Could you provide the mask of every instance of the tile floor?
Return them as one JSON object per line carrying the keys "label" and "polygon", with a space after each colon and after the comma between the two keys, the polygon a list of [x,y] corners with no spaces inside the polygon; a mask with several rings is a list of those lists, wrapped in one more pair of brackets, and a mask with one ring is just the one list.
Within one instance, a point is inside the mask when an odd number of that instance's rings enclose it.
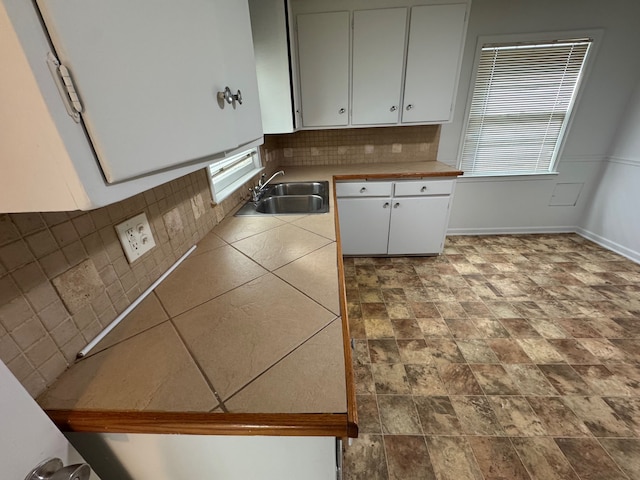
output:
{"label": "tile floor", "polygon": [[486,479],[594,480],[640,479],[640,266],[575,235],[519,235],[510,236],[449,236],[443,256],[430,258],[346,258],[345,265],[351,332],[353,340],[360,435],[345,453],[345,479],[434,479],[443,480]]}

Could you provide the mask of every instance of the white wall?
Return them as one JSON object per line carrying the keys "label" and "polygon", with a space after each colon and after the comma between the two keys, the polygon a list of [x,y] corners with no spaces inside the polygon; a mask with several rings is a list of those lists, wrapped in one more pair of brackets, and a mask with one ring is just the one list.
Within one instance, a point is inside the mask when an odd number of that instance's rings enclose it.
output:
{"label": "white wall", "polygon": [[[559,164],[559,176],[548,177],[497,179],[459,179],[449,227],[449,233],[476,233],[573,231],[578,226],[600,177],[600,173],[619,122],[640,75],[640,56],[628,54],[630,45],[640,45],[640,31],[637,27],[637,20],[640,16],[640,2],[625,0],[562,0],[515,1],[511,0],[473,0],[462,67],[455,114],[453,122],[442,127],[438,160],[456,166],[458,147],[464,125],[478,37],[488,35],[514,34],[595,29],[602,29],[604,34],[592,60],[590,71],[582,86],[581,95]],[[571,207],[549,206],[552,192],[557,183],[585,183],[576,205]]]}
{"label": "white wall", "polygon": [[627,112],[618,126],[618,133],[611,148],[611,153],[604,165],[601,180],[582,219],[580,233],[628,257],[640,262],[640,82],[628,106]]}

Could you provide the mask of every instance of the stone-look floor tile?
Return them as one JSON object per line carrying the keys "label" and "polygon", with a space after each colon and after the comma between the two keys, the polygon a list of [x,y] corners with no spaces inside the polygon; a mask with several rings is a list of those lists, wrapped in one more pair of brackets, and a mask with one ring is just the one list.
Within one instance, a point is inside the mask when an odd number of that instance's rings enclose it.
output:
{"label": "stone-look floor tile", "polygon": [[413,396],[416,407],[425,435],[460,435],[462,432],[462,428],[448,396]]}
{"label": "stone-look floor tile", "polygon": [[354,365],[353,369],[354,371],[354,378],[355,388],[356,394],[375,394],[376,392],[375,385],[372,374],[370,364],[363,365]]}
{"label": "stone-look floor tile", "polygon": [[541,336],[539,332],[526,320],[523,318],[501,318],[500,320],[503,325],[509,332],[512,338],[535,338]]}
{"label": "stone-look floor tile", "polygon": [[487,340],[487,343],[492,349],[500,361],[504,364],[532,363],[532,359],[528,356],[515,339],[507,338],[492,338]]}
{"label": "stone-look floor tile", "polygon": [[469,442],[477,460],[479,467],[486,479],[530,480],[530,477],[519,458],[509,439],[505,437],[469,437]]}
{"label": "stone-look floor tile", "polygon": [[451,332],[443,318],[419,318],[416,320],[420,328],[423,333],[424,337],[429,338],[448,338],[452,337]]}
{"label": "stone-look floor tile", "polygon": [[390,480],[436,480],[425,441],[424,436],[384,435],[384,442],[388,466]]}
{"label": "stone-look floor tile", "polygon": [[596,330],[592,329],[586,320],[581,318],[560,318],[555,321],[574,338],[591,338],[602,337]]}
{"label": "stone-look floor tile", "polygon": [[358,424],[359,434],[381,434],[381,426],[376,395],[357,395],[356,400],[358,416]]}
{"label": "stone-look floor tile", "polygon": [[370,363],[400,363],[400,355],[397,344],[395,339],[371,339],[367,341],[370,358]]}
{"label": "stone-look floor tile", "polygon": [[611,372],[608,368],[603,365],[572,365],[573,368],[590,387],[595,394],[602,395],[622,396],[634,394],[634,390],[625,384],[624,380]]}
{"label": "stone-look floor tile", "polygon": [[592,436],[589,430],[584,424],[561,400],[562,397],[553,397],[527,396],[527,400],[538,417],[549,435],[554,436]]}
{"label": "stone-look floor tile", "polygon": [[625,330],[627,338],[640,338],[640,323],[634,318],[626,318],[613,318],[612,320],[619,325]]}
{"label": "stone-look floor tile", "polygon": [[444,385],[438,373],[438,368],[434,365],[413,365],[409,364],[405,366],[408,381],[413,395],[443,395],[447,393]]}
{"label": "stone-look floor tile", "polygon": [[630,480],[640,480],[640,439],[624,439],[607,438],[600,439],[600,443]]}
{"label": "stone-look floor tile", "polygon": [[457,339],[471,339],[480,337],[480,332],[475,328],[474,324],[467,319],[453,319],[445,318],[445,322],[451,332],[453,337]]}
{"label": "stone-look floor tile", "polygon": [[397,364],[372,364],[371,367],[373,377],[375,381],[375,392],[378,394],[411,394],[411,388],[408,381],[405,369],[403,364],[399,363]]}
{"label": "stone-look floor tile", "polygon": [[[348,320],[349,326],[349,334],[352,339],[365,339],[367,338],[364,320],[360,318],[356,318],[349,316]],[[351,305],[347,308],[351,311]]]}
{"label": "stone-look floor tile", "polygon": [[518,395],[520,392],[516,385],[506,372],[502,365],[484,364],[472,364],[470,366],[478,382],[486,395]]}
{"label": "stone-look floor tile", "polygon": [[468,340],[456,340],[459,349],[468,363],[475,363],[486,364],[499,363],[499,361],[493,350],[489,346],[484,339],[470,339]]}
{"label": "stone-look floor tile", "polygon": [[598,333],[600,337],[612,339],[624,339],[629,338],[629,335],[625,328],[611,319],[604,317],[600,317],[598,318],[587,318],[586,320],[590,327]]}
{"label": "stone-look floor tile", "polygon": [[[506,301],[496,302],[492,302],[488,301],[486,304],[488,308],[492,313],[492,314],[498,318],[503,319],[513,318],[518,316],[518,312],[514,309],[510,303]],[[505,293],[503,289],[498,286],[498,289],[502,291],[503,295]]]}
{"label": "stone-look floor tile", "polygon": [[634,392],[634,395],[640,395],[640,365],[636,365],[615,363],[607,363],[606,365],[607,369],[619,378],[625,386]]}
{"label": "stone-look floor tile", "polygon": [[581,480],[627,480],[627,477],[622,472],[603,448],[599,444],[597,440],[590,438],[556,438],[555,441],[573,467]]}
{"label": "stone-look floor tile", "polygon": [[511,438],[512,443],[525,467],[528,471],[532,479],[549,480],[580,480],[562,452],[552,438],[530,437],[520,438]]}
{"label": "stone-look floor tile", "polygon": [[541,422],[524,397],[514,396],[490,396],[488,398],[499,421],[507,435],[526,437],[546,435],[546,431]]}
{"label": "stone-look floor tile", "polygon": [[518,338],[516,341],[534,363],[539,364],[550,364],[565,363],[564,358],[553,347],[546,339],[526,338]]}
{"label": "stone-look floor tile", "polygon": [[382,300],[380,301],[389,302],[402,302],[406,303],[407,301],[406,294],[402,288],[381,288]]}
{"label": "stone-look floor tile", "polygon": [[507,372],[516,385],[521,394],[526,395],[558,395],[557,391],[549,382],[536,365],[530,364],[505,364],[504,367]]}
{"label": "stone-look floor tile", "polygon": [[426,349],[426,343],[424,339],[416,339],[406,340],[397,340],[398,347],[403,364],[426,364],[431,362],[431,358]]}
{"label": "stone-look floor tile", "polygon": [[625,363],[636,363],[636,364],[640,362],[640,339],[611,339],[610,342],[623,352],[626,356]]}
{"label": "stone-look floor tile", "polygon": [[619,363],[625,363],[627,360],[627,355],[609,340],[600,338],[580,338],[578,341],[597,358],[602,362]]}
{"label": "stone-look floor tile", "polygon": [[431,461],[438,480],[484,480],[466,437],[460,436],[428,436],[426,440],[430,454]]}
{"label": "stone-look floor tile", "polygon": [[491,339],[496,338],[505,338],[509,337],[509,333],[504,327],[497,319],[489,318],[471,318],[470,320],[473,322],[480,334],[481,338]]}
{"label": "stone-look floor tile", "polygon": [[395,435],[421,435],[422,431],[415,405],[410,395],[382,395],[378,394],[378,404],[383,433]]}
{"label": "stone-look floor tile", "polygon": [[431,358],[430,362],[437,364],[458,363],[465,363],[464,358],[458,348],[457,345],[453,339],[443,338],[426,338],[425,341],[426,347],[426,351]]}
{"label": "stone-look floor tile", "polygon": [[549,343],[561,354],[568,363],[573,364],[588,364],[592,365],[600,362],[594,355],[575,339],[548,339]]}
{"label": "stone-look floor tile", "polygon": [[565,396],[562,401],[577,415],[596,437],[630,437],[634,436],[633,431],[627,426],[623,420],[618,417],[613,409],[600,397]]}
{"label": "stone-look floor tile", "polygon": [[366,318],[363,320],[366,337],[370,339],[390,338],[394,338],[394,334],[393,330],[392,325],[389,319],[374,319]]}
{"label": "stone-look floor tile", "polygon": [[627,426],[635,432],[635,435],[640,437],[640,398],[634,397],[604,397],[603,400],[613,409],[617,416],[625,422]]}
{"label": "stone-look floor tile", "polygon": [[464,433],[468,435],[500,435],[504,433],[486,397],[482,396],[461,396],[450,398]]}
{"label": "stone-look floor tile", "polygon": [[389,316],[386,307],[385,303],[369,303],[361,302],[362,313],[363,319],[373,319],[388,320]]}
{"label": "stone-look floor tile", "polygon": [[592,392],[589,386],[577,373],[570,365],[563,364],[561,365],[538,365],[539,368],[558,392],[562,395],[590,395]]}
{"label": "stone-look floor tile", "polygon": [[396,303],[398,302],[391,303],[387,302],[386,305],[387,311],[390,319],[402,319],[413,318],[413,313],[411,309],[406,305],[402,303]]}
{"label": "stone-look floor tile", "polygon": [[354,363],[359,365],[371,363],[370,354],[367,340],[358,339],[352,338],[352,346],[353,344],[352,353],[352,359]]}
{"label": "stone-look floor tile", "polygon": [[380,305],[384,303],[384,297],[381,288],[373,288],[361,287],[358,288],[359,294],[359,298],[360,302],[365,303],[371,303]]}
{"label": "stone-look floor tile", "polygon": [[438,310],[433,302],[424,302],[410,301],[409,304],[415,318],[440,318],[441,316]]}
{"label": "stone-look floor tile", "polygon": [[570,334],[569,334],[553,321],[549,319],[541,318],[527,318],[528,322],[532,325],[541,336],[548,339],[561,339],[570,338]]}
{"label": "stone-look floor tile", "polygon": [[482,395],[483,391],[468,364],[444,364],[438,366],[438,372],[448,394],[453,395]]}
{"label": "stone-look floor tile", "polygon": [[405,318],[397,319],[391,318],[392,327],[394,331],[395,337],[397,339],[423,339],[424,335],[417,321],[418,320]]}
{"label": "stone-look floor tile", "polygon": [[459,318],[468,318],[466,311],[462,307],[459,302],[435,302],[435,305],[440,314],[444,318],[452,318],[450,319]]}
{"label": "stone-look floor tile", "polygon": [[358,438],[353,439],[352,443],[345,448],[343,469],[344,471],[344,480],[389,480],[384,445],[382,435],[377,435],[361,434]]}

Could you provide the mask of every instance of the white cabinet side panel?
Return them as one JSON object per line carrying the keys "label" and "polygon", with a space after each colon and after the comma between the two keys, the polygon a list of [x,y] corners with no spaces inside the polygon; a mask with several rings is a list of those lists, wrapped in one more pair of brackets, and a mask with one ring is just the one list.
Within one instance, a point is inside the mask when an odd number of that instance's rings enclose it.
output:
{"label": "white cabinet side panel", "polygon": [[228,85],[228,81],[221,72],[226,72],[226,56],[219,35],[221,25],[229,20],[224,11],[217,9],[218,2],[203,2],[196,0],[173,2],[167,0],[130,2],[119,0],[100,2],[96,0],[39,0],[38,4],[61,61],[69,68],[85,110],[82,115],[108,181],[115,182],[193,161],[238,145],[229,125],[233,125],[230,106],[220,107],[216,94]]}
{"label": "white cabinet side panel", "polygon": [[405,8],[354,11],[352,91],[352,124],[374,124],[397,123],[399,118],[401,89],[403,72],[407,11]]}
{"label": "white cabinet side panel", "polygon": [[297,33],[303,127],[348,125],[349,91],[349,29],[350,12],[332,12],[328,13],[309,14],[297,16]]}
{"label": "white cabinet side panel", "polygon": [[450,120],[457,81],[462,45],[465,34],[465,20],[466,4],[453,4],[449,5],[437,5],[419,6],[411,8],[411,15],[402,118],[402,122],[441,122]]}

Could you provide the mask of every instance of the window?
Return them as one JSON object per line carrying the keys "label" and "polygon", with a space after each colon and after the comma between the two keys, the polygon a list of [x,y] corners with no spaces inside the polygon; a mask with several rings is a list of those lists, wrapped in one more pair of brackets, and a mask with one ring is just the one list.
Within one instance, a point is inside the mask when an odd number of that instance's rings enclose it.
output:
{"label": "window", "polygon": [[228,196],[262,170],[259,154],[256,148],[225,158],[208,166],[209,170],[212,190],[214,201],[219,202]]}
{"label": "window", "polygon": [[581,78],[591,39],[579,39],[539,43],[489,44],[482,46],[461,154],[460,168],[469,176],[538,174],[552,172]]}

